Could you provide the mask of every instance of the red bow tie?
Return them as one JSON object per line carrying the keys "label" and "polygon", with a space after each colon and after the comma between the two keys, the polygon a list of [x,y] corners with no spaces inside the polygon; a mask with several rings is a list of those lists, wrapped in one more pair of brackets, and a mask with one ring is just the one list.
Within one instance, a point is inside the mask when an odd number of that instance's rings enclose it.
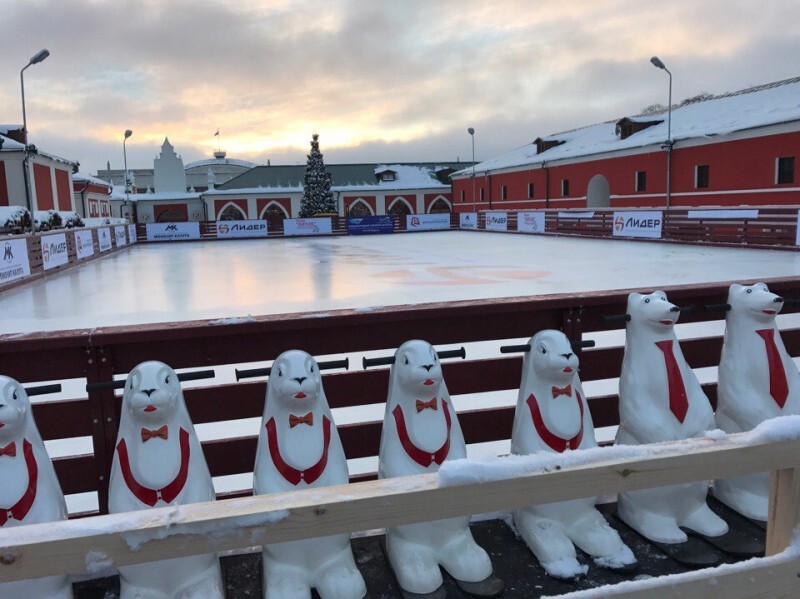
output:
{"label": "red bow tie", "polygon": [[3,448],[0,448],[0,456],[6,455],[10,457],[16,457],[16,447],[15,442],[12,442]]}
{"label": "red bow tie", "polygon": [[168,439],[168,425],[164,425],[158,429],[153,430],[142,428],[141,431],[141,436],[142,442],[146,442],[153,438],[160,438],[166,440]]}
{"label": "red bow tie", "polygon": [[572,389],[570,384],[563,388],[561,388],[554,386],[552,388],[552,398],[556,398],[562,395],[572,396]]}
{"label": "red bow tie", "polygon": [[434,398],[429,401],[425,402],[419,401],[421,400],[416,400],[416,407],[417,413],[429,408],[433,410],[438,410],[438,405],[437,398]]}
{"label": "red bow tie", "polygon": [[306,424],[313,427],[313,413],[309,412],[304,416],[301,417],[290,414],[289,419],[290,428],[294,428],[296,426],[300,424]]}

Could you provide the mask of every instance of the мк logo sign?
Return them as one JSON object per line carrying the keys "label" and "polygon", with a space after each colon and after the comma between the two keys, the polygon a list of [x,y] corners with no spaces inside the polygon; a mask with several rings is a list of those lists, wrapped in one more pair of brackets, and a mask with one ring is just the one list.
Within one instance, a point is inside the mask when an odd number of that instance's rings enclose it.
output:
{"label": "\u043c\u043a logo sign", "polygon": [[4,261],[9,262],[13,261],[14,258],[11,244],[8,241],[5,245],[4,252]]}
{"label": "\u043c\u043a logo sign", "polygon": [[178,230],[178,226],[175,224],[171,224],[173,225],[168,225],[165,230],[168,231],[176,231]]}

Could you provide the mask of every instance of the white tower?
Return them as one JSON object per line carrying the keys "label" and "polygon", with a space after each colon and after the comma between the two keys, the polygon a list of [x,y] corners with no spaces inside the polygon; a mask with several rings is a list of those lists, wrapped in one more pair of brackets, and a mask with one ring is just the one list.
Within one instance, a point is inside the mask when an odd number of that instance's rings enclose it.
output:
{"label": "white tower", "polygon": [[186,179],[183,162],[180,156],[178,156],[167,138],[165,138],[159,157],[154,159],[154,186],[156,192],[172,191],[181,192],[186,192]]}

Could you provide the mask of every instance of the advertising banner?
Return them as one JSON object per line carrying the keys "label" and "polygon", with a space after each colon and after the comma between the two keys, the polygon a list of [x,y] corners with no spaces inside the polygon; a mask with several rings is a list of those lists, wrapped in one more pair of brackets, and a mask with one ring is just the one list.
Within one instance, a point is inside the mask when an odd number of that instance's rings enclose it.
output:
{"label": "advertising banner", "polygon": [[0,242],[0,246],[3,250],[3,258],[0,264],[0,285],[12,282],[30,275],[30,267],[29,263],[26,239],[13,239]]}
{"label": "advertising banner", "polygon": [[651,238],[656,239],[661,238],[662,234],[663,213],[660,211],[615,211],[613,218],[613,236],[640,238]]}
{"label": "advertising banner", "polygon": [[394,218],[390,215],[379,215],[381,216],[348,217],[347,221],[348,233],[354,235],[367,234],[390,233],[394,232]]}
{"label": "advertising banner", "polygon": [[217,221],[216,226],[218,238],[252,238],[267,237],[268,232],[266,220],[227,220],[223,221]]}
{"label": "advertising banner", "polygon": [[75,232],[75,236],[76,254],[78,260],[90,257],[94,254],[93,238],[91,230],[81,230]]}
{"label": "advertising banner", "polygon": [[594,211],[572,212],[567,212],[559,211],[558,214],[558,218],[563,219],[578,219],[593,218],[595,213]]}
{"label": "advertising banner", "polygon": [[507,231],[507,224],[508,218],[506,212],[487,212],[485,218],[485,229],[491,231]]}
{"label": "advertising banner", "polygon": [[540,211],[530,211],[528,212],[518,212],[517,230],[520,232],[533,233],[545,233],[545,213]]}
{"label": "advertising banner", "polygon": [[110,230],[109,228],[97,228],[99,250],[102,252],[110,250],[112,248],[112,244]]}
{"label": "advertising banner", "polygon": [[147,241],[162,241],[185,240],[200,239],[200,231],[199,222],[180,222],[176,223],[147,223],[146,228]]}
{"label": "advertising banner", "polygon": [[68,256],[66,234],[60,234],[48,235],[41,238],[41,244],[43,264],[43,269],[46,270],[60,266],[68,263]]}
{"label": "advertising banner", "polygon": [[467,229],[478,230],[478,214],[474,212],[461,212],[460,215],[460,221],[459,225],[460,229]]}
{"label": "advertising banner", "polygon": [[122,247],[127,245],[126,226],[122,225],[122,226],[114,226],[115,242],[117,247]]}
{"label": "advertising banner", "polygon": [[310,218],[284,219],[284,236],[290,236],[313,235],[328,235],[332,234],[332,221],[330,217],[318,217],[314,218]]}
{"label": "advertising banner", "polygon": [[759,210],[747,209],[734,209],[732,210],[689,210],[687,217],[690,219],[701,219],[705,220],[712,219],[757,219],[759,215]]}
{"label": "advertising banner", "polygon": [[450,227],[450,213],[438,213],[436,214],[421,214],[407,215],[407,230],[413,231],[432,230],[448,230]]}
{"label": "advertising banner", "polygon": [[128,242],[131,244],[135,244],[137,241],[137,233],[135,224],[127,224],[128,236]]}

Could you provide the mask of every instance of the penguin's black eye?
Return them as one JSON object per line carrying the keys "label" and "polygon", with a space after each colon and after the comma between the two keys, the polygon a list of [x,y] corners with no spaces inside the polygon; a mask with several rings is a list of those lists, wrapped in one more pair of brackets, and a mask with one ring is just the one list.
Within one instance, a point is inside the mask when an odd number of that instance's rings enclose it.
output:
{"label": "penguin's black eye", "polygon": [[746,292],[747,293],[749,294],[752,293],[752,289],[747,289]]}
{"label": "penguin's black eye", "polygon": [[130,390],[134,389],[133,388],[133,383],[131,380],[129,387]]}
{"label": "penguin's black eye", "polygon": [[170,382],[170,377],[168,376],[166,376],[165,381],[166,384],[169,384]]}
{"label": "penguin's black eye", "polygon": [[650,303],[650,299],[648,298],[647,297],[644,301],[644,303]]}
{"label": "penguin's black eye", "polygon": [[282,372],[280,368],[278,370],[278,376],[281,377],[282,377]]}
{"label": "penguin's black eye", "polygon": [[407,357],[405,357],[404,360],[404,364],[407,365],[409,364],[409,361]]}
{"label": "penguin's black eye", "polygon": [[545,348],[545,347],[542,346],[540,349],[542,354],[546,354],[547,352]]}
{"label": "penguin's black eye", "polygon": [[310,372],[313,373],[314,373],[314,366],[312,365],[310,369]]}
{"label": "penguin's black eye", "polygon": [[17,390],[14,390],[13,395],[13,399],[16,400],[18,399],[17,392]]}

